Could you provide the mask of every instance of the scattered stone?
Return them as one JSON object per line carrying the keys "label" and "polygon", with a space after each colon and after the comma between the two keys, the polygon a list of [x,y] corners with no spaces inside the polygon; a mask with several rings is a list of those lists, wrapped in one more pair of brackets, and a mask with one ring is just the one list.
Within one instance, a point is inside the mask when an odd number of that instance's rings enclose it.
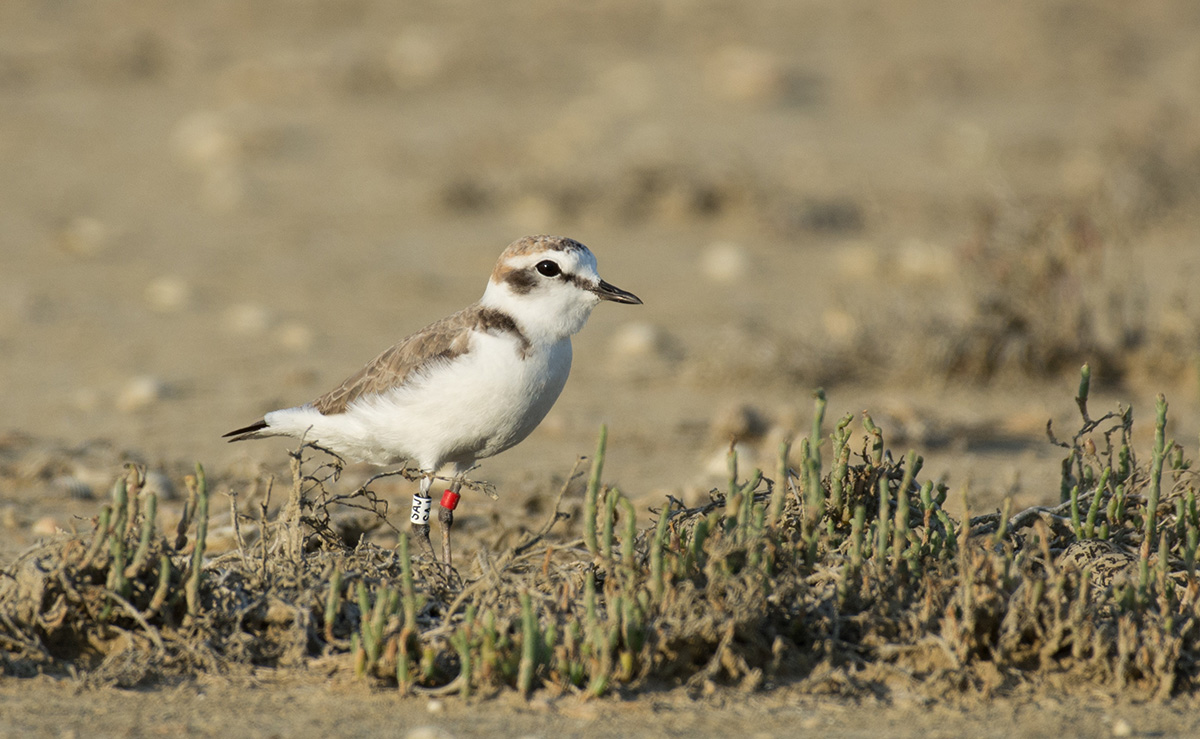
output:
{"label": "scattered stone", "polygon": [[[209,528],[206,540],[206,552],[212,555],[217,555],[238,550],[236,531],[232,525]],[[272,618],[280,614],[267,614],[267,618]]]}
{"label": "scattered stone", "polygon": [[192,296],[191,286],[184,280],[176,276],[166,275],[151,280],[144,289],[144,297],[148,305],[153,309],[162,313],[173,313],[184,309],[190,304]]}
{"label": "scattered stone", "polygon": [[741,46],[732,46],[721,49],[709,63],[706,77],[710,87],[718,96],[737,102],[771,103],[779,100],[787,91],[788,75],[784,65],[772,55],[762,50]]}
{"label": "scattered stone", "polygon": [[173,136],[174,147],[181,159],[199,169],[207,169],[225,164],[236,158],[239,146],[225,117],[213,111],[202,110],[185,117],[176,127]]}
{"label": "scattered stone", "polygon": [[31,526],[31,532],[36,535],[43,536],[53,535],[62,531],[61,530],[57,521],[53,516],[44,516],[35,521]]}
{"label": "scattered stone", "polygon": [[912,238],[904,240],[900,245],[897,257],[897,270],[906,278],[923,285],[930,281],[947,281],[953,279],[956,273],[956,260],[948,250],[939,245],[921,239]]}
{"label": "scattered stone", "polygon": [[855,317],[845,310],[840,308],[830,307],[823,311],[821,317],[822,325],[828,338],[837,345],[846,346],[854,343],[860,335],[861,325]]}
{"label": "scattered stone", "polygon": [[110,240],[110,229],[101,221],[93,217],[80,216],[73,219],[60,230],[57,236],[57,244],[62,250],[75,256],[88,257],[95,256],[106,249]]}
{"label": "scattered stone", "polygon": [[150,470],[146,472],[144,485],[140,494],[144,495],[149,492],[153,492],[157,497],[160,502],[165,501],[171,501],[175,500],[179,497],[177,488],[168,475],[158,470]]}
{"label": "scattered stone", "polygon": [[280,326],[276,332],[276,339],[280,345],[289,350],[297,352],[302,352],[310,349],[314,341],[313,331],[306,325],[292,320]]}
{"label": "scattered stone", "polygon": [[296,621],[297,610],[294,606],[277,599],[271,599],[263,618],[266,623],[282,626],[286,626],[291,624]]}
{"label": "scattered stone", "polygon": [[701,273],[712,282],[723,284],[731,284],[744,279],[747,273],[750,261],[745,248],[737,244],[729,242],[718,242],[709,246],[702,255],[700,261]]}
{"label": "scattered stone", "polygon": [[625,324],[617,330],[610,342],[609,349],[610,356],[621,361],[631,359],[652,357],[662,355],[667,343],[665,333],[659,328],[652,324],[644,322],[631,322]]}
{"label": "scattered stone", "polygon": [[1128,737],[1133,736],[1133,729],[1129,722],[1124,719],[1116,719],[1112,726],[1112,737]]}
{"label": "scattered stone", "polygon": [[95,494],[91,486],[74,475],[60,475],[51,482],[51,487],[61,496],[79,500],[90,500],[94,498]]}
{"label": "scattered stone", "polygon": [[142,411],[167,396],[168,388],[164,382],[154,376],[140,376],[130,380],[117,396],[115,403],[117,409],[126,413]]}
{"label": "scattered stone", "polygon": [[231,306],[226,310],[224,315],[225,325],[231,333],[243,336],[253,337],[262,335],[270,327],[271,319],[269,311],[264,307],[257,304],[243,303]]}
{"label": "scattered stone", "polygon": [[241,168],[246,146],[245,137],[237,131],[227,116],[211,111],[198,111],[182,120],[176,127],[173,138],[176,152],[180,159],[200,176],[200,200],[215,210],[226,212],[237,207],[245,198],[246,184]]}
{"label": "scattered stone", "polygon": [[[712,453],[702,469],[707,477],[723,480],[728,479],[728,467],[729,449],[727,445]],[[762,467],[758,462],[758,455],[752,446],[742,443],[738,443],[733,446],[738,458],[739,477],[743,477],[756,467]]]}
{"label": "scattered stone", "polygon": [[723,442],[734,441],[738,442],[760,438],[766,433],[770,426],[768,421],[761,412],[749,404],[735,402],[724,405],[714,416],[710,424],[710,433],[713,439]]}

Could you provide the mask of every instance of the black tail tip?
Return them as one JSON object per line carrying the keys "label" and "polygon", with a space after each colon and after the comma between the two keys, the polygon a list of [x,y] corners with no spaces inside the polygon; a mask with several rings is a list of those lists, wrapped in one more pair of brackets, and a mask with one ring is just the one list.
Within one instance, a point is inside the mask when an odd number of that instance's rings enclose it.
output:
{"label": "black tail tip", "polygon": [[222,438],[227,438],[231,442],[239,441],[249,437],[251,435],[268,427],[266,420],[259,420],[253,424],[227,433],[222,435]]}

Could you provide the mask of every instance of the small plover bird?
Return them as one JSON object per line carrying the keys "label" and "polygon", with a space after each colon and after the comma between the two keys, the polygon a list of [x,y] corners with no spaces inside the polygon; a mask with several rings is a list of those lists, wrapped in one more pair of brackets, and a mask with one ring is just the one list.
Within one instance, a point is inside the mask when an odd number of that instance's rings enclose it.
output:
{"label": "small plover bird", "polygon": [[233,441],[279,436],[302,438],[346,458],[382,465],[413,462],[423,473],[409,516],[415,532],[428,544],[432,476],[446,465],[452,465],[451,487],[442,495],[439,517],[443,533],[443,561],[450,568],[450,532],[464,474],[480,460],[503,452],[526,438],[547,414],[565,385],[572,361],[571,336],[580,330],[599,301],[641,305],[639,297],[599,279],[596,259],[588,248],[573,239],[548,236],[527,236],[512,243],[502,252],[480,301],[413,334],[388,349],[334,389],[307,404],[270,412],[257,422],[223,435]]}

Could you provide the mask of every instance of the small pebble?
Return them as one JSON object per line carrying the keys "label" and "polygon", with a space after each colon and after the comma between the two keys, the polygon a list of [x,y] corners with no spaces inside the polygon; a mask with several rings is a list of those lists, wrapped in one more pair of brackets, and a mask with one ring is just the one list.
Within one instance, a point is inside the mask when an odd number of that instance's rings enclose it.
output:
{"label": "small pebble", "polygon": [[666,344],[666,337],[660,329],[652,324],[643,322],[630,322],[618,329],[610,342],[609,350],[612,357],[621,360],[656,356],[661,354]]}
{"label": "small pebble", "polygon": [[276,339],[280,345],[287,349],[297,352],[308,350],[314,342],[314,333],[308,326],[298,322],[289,322],[280,326],[276,332]]}
{"label": "small pebble", "polygon": [[36,520],[31,526],[32,533],[39,535],[54,535],[60,531],[59,525],[55,518],[50,516],[46,516]]}
{"label": "small pebble", "polygon": [[292,624],[295,620],[297,612],[295,608],[278,600],[272,600],[268,605],[266,612],[263,617],[264,622],[268,624],[285,626]]}
{"label": "small pebble", "polygon": [[130,380],[117,396],[115,403],[117,409],[123,412],[130,413],[143,410],[167,396],[167,385],[157,378],[152,376],[140,376]]}
{"label": "small pebble", "polygon": [[946,281],[954,278],[956,273],[955,260],[949,251],[936,244],[911,237],[900,244],[897,256],[898,262],[898,269],[906,278],[923,283],[932,280]]}
{"label": "small pebble", "polygon": [[[720,479],[725,479],[728,475],[728,468],[729,450],[727,445],[712,453],[703,469],[705,474]],[[743,477],[757,466],[757,455],[752,447],[739,443],[734,446],[738,459],[739,477]]]}
{"label": "small pebble", "polygon": [[178,498],[178,492],[176,487],[169,477],[161,471],[151,470],[146,473],[145,480],[142,490],[143,495],[149,492],[153,492],[157,497],[160,502],[174,500]]}
{"label": "small pebble", "polygon": [[453,739],[453,734],[439,727],[433,726],[421,726],[410,730],[405,736],[405,739]]}
{"label": "small pebble", "polygon": [[187,307],[191,303],[192,291],[190,285],[184,280],[176,276],[166,275],[151,280],[144,289],[144,297],[148,305],[153,309],[162,313],[170,313],[177,312]]}
{"label": "small pebble", "polygon": [[823,310],[821,317],[822,325],[828,338],[837,344],[845,346],[852,343],[859,337],[860,327],[858,320],[848,312],[842,309],[833,307]]}
{"label": "small pebble", "polygon": [[1112,726],[1112,735],[1115,737],[1129,737],[1133,735],[1133,728],[1125,719],[1116,719]]}
{"label": "small pebble", "polygon": [[269,328],[271,321],[270,313],[262,305],[244,303],[231,306],[225,312],[224,318],[226,327],[232,333],[244,336],[258,336],[262,334]]}
{"label": "small pebble", "polygon": [[737,244],[725,242],[719,242],[709,246],[702,255],[700,261],[701,270],[705,277],[714,283],[728,284],[737,282],[745,278],[749,265],[749,258],[744,248]]}
{"label": "small pebble", "polygon": [[72,475],[60,475],[51,482],[51,486],[56,492],[65,497],[80,500],[89,500],[94,498],[94,491],[87,483]]}
{"label": "small pebble", "polygon": [[426,707],[427,712],[436,714],[444,711],[445,707],[444,702],[438,699],[430,699],[427,704]]}
{"label": "small pebble", "polygon": [[103,222],[96,218],[83,216],[75,218],[68,223],[58,234],[58,246],[66,252],[77,256],[90,257],[102,252],[107,246],[110,240],[110,230]]}
{"label": "small pebble", "polygon": [[769,423],[760,411],[748,404],[734,402],[724,406],[714,416],[710,424],[710,432],[713,438],[721,442],[740,441],[759,438],[765,434],[769,427]]}
{"label": "small pebble", "polygon": [[708,66],[707,77],[709,85],[718,95],[732,101],[765,103],[778,100],[787,90],[788,74],[783,65],[769,53],[749,47],[733,46],[720,50]]}
{"label": "small pebble", "polygon": [[223,116],[211,111],[198,111],[185,118],[176,126],[173,137],[176,150],[181,159],[199,168],[204,169],[225,164],[236,157],[238,148],[236,137],[232,134],[228,123]]}

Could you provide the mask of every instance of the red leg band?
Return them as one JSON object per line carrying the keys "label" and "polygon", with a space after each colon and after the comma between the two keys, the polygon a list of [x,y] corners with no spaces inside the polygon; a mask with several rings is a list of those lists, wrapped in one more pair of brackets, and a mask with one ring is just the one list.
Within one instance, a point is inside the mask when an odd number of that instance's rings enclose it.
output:
{"label": "red leg band", "polygon": [[448,489],[445,490],[441,499],[441,506],[451,511],[455,509],[460,499],[460,494]]}

